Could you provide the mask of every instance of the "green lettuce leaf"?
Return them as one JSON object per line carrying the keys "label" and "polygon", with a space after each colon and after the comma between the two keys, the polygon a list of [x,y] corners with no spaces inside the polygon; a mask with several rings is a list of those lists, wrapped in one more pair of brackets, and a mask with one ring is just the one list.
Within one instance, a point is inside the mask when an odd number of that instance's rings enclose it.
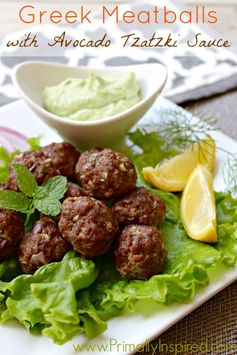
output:
{"label": "green lettuce leaf", "polygon": [[29,145],[28,151],[29,150],[37,151],[41,149],[41,141],[43,137],[43,135],[38,135],[38,136],[30,138],[27,139],[27,141]]}
{"label": "green lettuce leaf", "polygon": [[156,166],[158,162],[162,160],[168,156],[170,152],[166,152],[165,147],[165,143],[159,136],[157,132],[153,132],[147,133],[141,129],[137,129],[137,130],[129,134],[129,138],[135,147],[137,147],[143,152],[134,155],[134,159],[136,163],[139,167],[152,166]]}
{"label": "green lettuce leaf", "polygon": [[[53,339],[56,344],[63,344],[75,335],[85,330],[84,321],[80,316],[83,309],[78,308],[78,303],[76,295],[77,291],[86,288],[94,282],[98,274],[99,266],[92,262],[79,257],[75,252],[71,251],[67,253],[62,262],[57,262],[46,265],[42,267],[33,275],[21,275],[17,277],[10,282],[2,282],[0,286],[1,306],[2,311],[0,320],[3,322],[11,318],[15,318],[32,332],[39,332]],[[88,319],[90,318],[96,323],[97,319],[93,312],[86,307],[84,311]],[[6,305],[4,309],[3,299]],[[97,331],[101,331],[100,326]],[[87,329],[88,333],[92,330]],[[87,328],[90,328],[87,323]]]}
{"label": "green lettuce leaf", "polygon": [[2,183],[6,183],[8,179],[9,173],[9,166],[11,163],[13,159],[19,152],[20,151],[11,152],[13,153],[8,153],[4,148],[0,146],[0,182]]}
{"label": "green lettuce leaf", "polygon": [[87,291],[84,290],[79,292],[77,297],[78,299],[78,305],[77,303],[78,311],[79,315],[84,327],[84,331],[88,338],[93,338],[107,329],[107,325],[105,321],[102,319],[94,306],[91,301],[89,295]]}
{"label": "green lettuce leaf", "polygon": [[218,220],[218,224],[223,224],[227,223],[232,225],[237,222],[237,199],[231,196],[232,195],[228,192],[226,193],[222,192],[218,192],[220,193],[216,193],[217,213]]}
{"label": "green lettuce leaf", "polygon": [[221,256],[221,260],[225,265],[230,267],[235,265],[237,262],[237,199],[233,198],[230,193],[216,193],[217,207],[218,231],[218,242],[215,246],[218,251],[220,252]]}

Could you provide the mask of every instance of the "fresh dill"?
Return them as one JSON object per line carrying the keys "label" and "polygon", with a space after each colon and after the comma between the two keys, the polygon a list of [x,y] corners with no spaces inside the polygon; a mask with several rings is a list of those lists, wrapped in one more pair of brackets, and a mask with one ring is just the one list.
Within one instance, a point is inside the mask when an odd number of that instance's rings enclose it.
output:
{"label": "fresh dill", "polygon": [[207,117],[199,113],[193,113],[189,112],[177,107],[173,109],[161,109],[163,110],[154,109],[153,113],[147,118],[143,128],[148,129],[150,128],[154,130],[154,127],[157,127],[157,130],[161,139],[165,141],[168,149],[174,149],[179,152],[184,150],[190,146],[194,143],[200,143],[207,135],[211,135],[213,131],[217,130],[216,125],[217,124],[216,120],[211,117]]}
{"label": "fresh dill", "polygon": [[233,154],[228,152],[226,152],[228,155],[224,168],[224,179],[226,186],[226,190],[231,192],[233,196],[237,196],[237,154]]}

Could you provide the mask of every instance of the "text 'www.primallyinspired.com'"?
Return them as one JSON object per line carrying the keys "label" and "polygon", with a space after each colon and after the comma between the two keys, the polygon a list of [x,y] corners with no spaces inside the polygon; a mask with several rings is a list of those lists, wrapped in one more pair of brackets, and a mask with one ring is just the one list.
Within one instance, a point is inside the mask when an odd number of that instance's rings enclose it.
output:
{"label": "text 'www.primallyinspired.com'", "polygon": [[228,351],[235,351],[237,354],[237,343],[211,343],[208,339],[199,344],[195,343],[170,343],[168,344],[164,343],[160,340],[156,343],[152,343],[147,339],[144,344],[136,344],[121,342],[114,338],[110,338],[108,342],[103,344],[96,343],[78,344],[73,344],[73,348],[75,352],[84,354],[92,352],[99,353],[118,353],[136,352],[147,353],[154,355],[162,353],[179,354],[189,353],[198,354],[203,353],[222,354]]}

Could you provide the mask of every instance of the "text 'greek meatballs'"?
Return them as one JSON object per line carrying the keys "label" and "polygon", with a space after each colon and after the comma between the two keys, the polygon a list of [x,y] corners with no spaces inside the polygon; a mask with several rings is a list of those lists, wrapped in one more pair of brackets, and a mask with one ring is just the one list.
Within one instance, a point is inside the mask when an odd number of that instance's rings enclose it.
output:
{"label": "text 'greek meatballs'", "polygon": [[116,268],[122,277],[130,279],[140,279],[145,280],[150,278],[151,276],[159,274],[162,272],[164,265],[165,257],[167,254],[165,247],[162,241],[160,232],[157,228],[149,226],[134,225],[130,225],[125,227],[116,241],[115,256],[115,264]]}
{"label": "text 'greek meatballs'", "polygon": [[126,156],[107,148],[105,149],[100,149],[94,148],[83,153],[79,159],[76,168],[76,174],[77,178],[82,184],[88,195],[96,198],[107,199],[112,199],[125,194],[131,191],[135,188],[137,175],[134,166]]}
{"label": "text 'greek meatballs'", "polygon": [[89,259],[107,252],[110,248],[111,244],[119,231],[118,227],[118,223],[111,210],[102,202],[90,197],[75,197],[73,198],[69,198],[64,201],[62,205],[61,216],[59,224],[59,228],[64,238],[71,243],[74,249],[83,256]]}
{"label": "text 'greek meatballs'", "polygon": [[142,187],[136,189],[114,204],[112,209],[120,225],[124,226],[132,224],[147,225],[156,226],[162,223],[165,217],[165,205],[163,201],[157,196],[151,193],[146,189]]}
{"label": "text 'greek meatballs'", "polygon": [[18,245],[22,236],[24,232],[24,225],[23,220],[20,214],[14,211],[5,209],[0,207],[0,261],[5,260],[15,255],[17,250]]}
{"label": "text 'greek meatballs'", "polygon": [[43,218],[35,223],[32,228],[28,233],[24,235],[20,243],[18,250],[18,258],[21,265],[22,269],[25,273],[33,273],[40,267],[45,264],[50,263],[54,261],[61,261],[66,252],[69,250],[69,246],[65,239],[61,235],[56,222],[49,218]]}

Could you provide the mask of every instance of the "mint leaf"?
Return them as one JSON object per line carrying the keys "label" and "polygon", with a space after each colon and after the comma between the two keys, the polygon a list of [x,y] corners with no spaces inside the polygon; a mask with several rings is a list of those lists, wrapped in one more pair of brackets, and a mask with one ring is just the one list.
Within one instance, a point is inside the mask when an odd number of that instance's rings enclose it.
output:
{"label": "mint leaf", "polygon": [[62,176],[57,176],[50,179],[45,183],[44,183],[42,187],[44,188],[47,198],[60,200],[61,199],[62,199],[67,190],[67,181],[66,177]]}
{"label": "mint leaf", "polygon": [[13,166],[16,172],[16,178],[17,184],[21,191],[26,195],[30,197],[32,197],[38,185],[34,176],[26,167],[20,164],[13,164]]}
{"label": "mint leaf", "polygon": [[47,198],[47,189],[44,188],[44,186],[37,186],[37,187],[34,194],[34,200],[42,199]]}
{"label": "mint leaf", "polygon": [[45,198],[43,199],[34,199],[33,204],[34,202],[34,207],[39,211],[48,216],[58,216],[61,210],[61,203],[56,199]]}
{"label": "mint leaf", "polygon": [[31,204],[31,200],[21,192],[16,192],[8,190],[3,190],[5,191],[0,191],[0,206],[4,208],[14,210],[23,213],[27,213],[30,208]]}
{"label": "mint leaf", "polygon": [[61,204],[59,200],[63,198],[64,195],[67,190],[67,179],[62,176],[57,176],[50,179],[43,185],[36,188],[35,193],[33,199],[33,204],[36,209],[41,212],[48,216],[56,216],[60,213],[61,209]]}

